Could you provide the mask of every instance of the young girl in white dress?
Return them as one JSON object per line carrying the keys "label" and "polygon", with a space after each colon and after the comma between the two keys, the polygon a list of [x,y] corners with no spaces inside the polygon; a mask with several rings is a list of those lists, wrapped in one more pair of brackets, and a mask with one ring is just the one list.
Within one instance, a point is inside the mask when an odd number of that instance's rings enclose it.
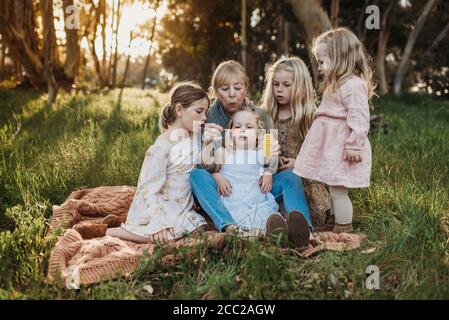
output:
{"label": "young girl in white dress", "polygon": [[[260,179],[264,174],[273,174],[264,167],[277,168],[277,156],[265,157],[262,146],[264,126],[259,113],[253,108],[247,107],[235,113],[230,124],[230,129],[225,136],[225,147],[218,148],[212,157],[208,148],[203,148],[202,161],[206,165],[212,161],[221,164],[220,171],[213,174],[222,175],[229,183],[224,186],[228,190],[222,190],[221,197],[224,205],[234,219],[236,227],[245,231],[249,231],[254,235],[262,234],[281,233],[287,238],[289,230],[284,218],[278,211],[279,207],[272,193],[261,188]],[[306,219],[298,212],[293,212],[294,219],[300,222],[291,225],[293,233],[297,240],[307,246],[309,235],[309,229]]]}
{"label": "young girl in white dress", "polygon": [[190,83],[181,83],[172,89],[170,96],[170,101],[162,110],[160,116],[160,126],[162,133],[147,150],[138,181],[137,189],[128,213],[126,222],[121,227],[108,229],[107,235],[116,237],[135,242],[144,243],[169,240],[178,238],[187,233],[202,229],[207,224],[204,218],[193,210],[193,199],[189,179],[190,173],[198,162],[199,150],[192,137],[194,132],[200,132],[201,126],[205,125],[207,111],[210,103],[206,92],[197,85]]}

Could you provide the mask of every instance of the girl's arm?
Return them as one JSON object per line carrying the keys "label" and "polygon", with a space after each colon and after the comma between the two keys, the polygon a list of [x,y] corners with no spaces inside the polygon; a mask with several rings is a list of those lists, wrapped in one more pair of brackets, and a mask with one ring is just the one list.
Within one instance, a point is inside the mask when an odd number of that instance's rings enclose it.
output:
{"label": "girl's arm", "polygon": [[220,195],[225,196],[229,196],[232,192],[232,186],[228,180],[219,172],[219,170],[224,162],[226,154],[226,149],[221,146],[216,150],[215,155],[215,160],[217,164],[218,162],[217,168],[220,168],[219,169],[215,171],[212,175],[215,181],[220,194]]}
{"label": "girl's arm", "polygon": [[370,119],[368,97],[368,92],[364,82],[360,79],[352,79],[347,81],[341,86],[342,100],[344,105],[347,109],[348,113],[346,122],[351,131],[349,136],[345,143],[345,149],[350,150],[362,150],[367,138],[370,125]]}
{"label": "girl's arm", "polygon": [[203,145],[200,155],[201,161],[201,165],[206,168],[212,168],[213,165],[215,160],[214,153],[214,143],[212,142]]}
{"label": "girl's arm", "polygon": [[203,144],[201,150],[200,156],[201,164],[204,168],[210,172],[216,171],[216,166],[217,162],[215,161],[216,155],[217,150],[221,148],[222,140],[222,134],[221,136],[222,127],[212,123],[207,123],[204,129],[203,136],[204,137]]}

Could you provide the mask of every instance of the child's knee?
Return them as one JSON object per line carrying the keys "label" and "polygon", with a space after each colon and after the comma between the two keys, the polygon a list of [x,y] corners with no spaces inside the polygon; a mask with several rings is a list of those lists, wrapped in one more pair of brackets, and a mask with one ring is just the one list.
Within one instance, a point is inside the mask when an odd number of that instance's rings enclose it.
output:
{"label": "child's knee", "polygon": [[210,176],[210,178],[212,178],[211,174],[207,171],[204,169],[194,169],[191,173],[189,178],[192,185],[200,183],[200,184],[203,182],[208,180]]}

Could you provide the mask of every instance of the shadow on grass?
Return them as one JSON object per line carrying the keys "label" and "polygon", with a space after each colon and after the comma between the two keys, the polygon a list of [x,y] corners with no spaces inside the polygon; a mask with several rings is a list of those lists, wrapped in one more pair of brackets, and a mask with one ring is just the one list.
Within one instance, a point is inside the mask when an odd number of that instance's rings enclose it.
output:
{"label": "shadow on grass", "polygon": [[26,89],[28,90],[18,89],[0,89],[0,125],[5,123],[9,120],[13,120],[13,112],[17,115],[21,113],[24,107],[33,102],[39,100],[44,93],[40,90],[34,90]]}

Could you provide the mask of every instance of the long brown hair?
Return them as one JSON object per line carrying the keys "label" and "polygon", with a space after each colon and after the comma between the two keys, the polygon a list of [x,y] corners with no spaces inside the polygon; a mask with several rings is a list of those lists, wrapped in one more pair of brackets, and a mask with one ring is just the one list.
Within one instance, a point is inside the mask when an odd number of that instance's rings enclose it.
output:
{"label": "long brown hair", "polygon": [[179,103],[184,109],[190,107],[193,103],[197,101],[205,98],[208,100],[208,104],[210,104],[209,98],[206,91],[201,88],[200,86],[193,82],[183,82],[179,83],[172,88],[169,94],[170,100],[161,110],[159,120],[159,125],[161,132],[165,131],[175,122],[177,118],[176,111],[176,107]]}

